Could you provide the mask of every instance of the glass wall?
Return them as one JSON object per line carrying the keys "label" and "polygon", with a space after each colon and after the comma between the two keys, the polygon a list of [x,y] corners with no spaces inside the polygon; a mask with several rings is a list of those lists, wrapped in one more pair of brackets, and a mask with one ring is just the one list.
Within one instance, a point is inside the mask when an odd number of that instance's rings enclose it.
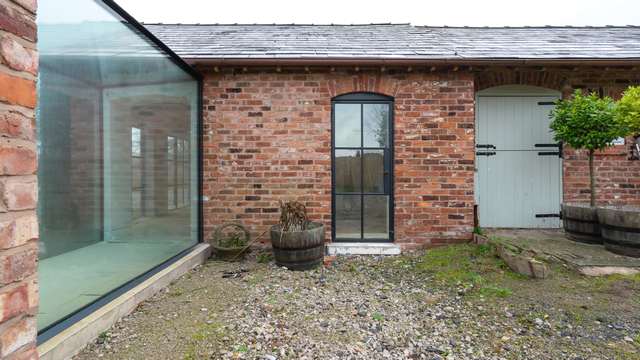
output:
{"label": "glass wall", "polygon": [[132,25],[100,1],[86,0],[65,0],[63,7],[58,0],[39,0],[38,41],[40,55],[39,102],[37,114],[39,165],[38,178],[39,188],[40,248],[39,272],[40,298],[38,329],[43,331],[123,285],[194,245],[198,237],[197,163],[198,81]]}

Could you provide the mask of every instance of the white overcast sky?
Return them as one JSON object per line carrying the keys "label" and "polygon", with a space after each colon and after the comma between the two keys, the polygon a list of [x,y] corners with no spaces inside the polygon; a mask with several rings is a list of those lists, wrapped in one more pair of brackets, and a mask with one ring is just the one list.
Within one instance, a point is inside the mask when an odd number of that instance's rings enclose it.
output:
{"label": "white overcast sky", "polygon": [[345,24],[378,22],[411,23],[415,25],[486,26],[559,25],[640,25],[640,0],[448,0],[389,0],[385,1],[339,0],[115,0],[127,11],[142,22],[221,23],[328,23]]}

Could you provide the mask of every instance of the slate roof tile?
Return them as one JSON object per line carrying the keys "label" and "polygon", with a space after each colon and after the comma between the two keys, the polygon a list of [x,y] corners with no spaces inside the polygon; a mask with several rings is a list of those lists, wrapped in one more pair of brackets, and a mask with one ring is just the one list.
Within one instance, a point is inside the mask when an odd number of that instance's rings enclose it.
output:
{"label": "slate roof tile", "polygon": [[481,59],[640,59],[640,26],[614,27],[441,27],[415,26],[408,24],[324,25],[291,25],[193,24],[144,24],[149,30],[179,55],[188,59],[326,59],[337,58],[370,59]]}

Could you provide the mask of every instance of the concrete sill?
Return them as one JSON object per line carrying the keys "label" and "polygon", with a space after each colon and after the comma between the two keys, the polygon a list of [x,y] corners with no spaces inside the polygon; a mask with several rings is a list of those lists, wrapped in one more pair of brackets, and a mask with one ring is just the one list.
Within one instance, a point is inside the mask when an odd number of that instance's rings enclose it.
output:
{"label": "concrete sill", "polygon": [[392,243],[368,243],[354,242],[352,243],[344,242],[332,243],[326,245],[327,255],[331,256],[336,255],[398,255],[402,252],[400,246]]}
{"label": "concrete sill", "polygon": [[211,253],[210,244],[203,243],[198,245],[189,253],[156,274],[97,310],[45,342],[39,345],[37,349],[41,360],[69,359],[80,351],[90,342],[97,338],[100,333],[108,329],[120,319],[133,311],[137,305],[151,296],[194,267],[203,263],[207,260]]}

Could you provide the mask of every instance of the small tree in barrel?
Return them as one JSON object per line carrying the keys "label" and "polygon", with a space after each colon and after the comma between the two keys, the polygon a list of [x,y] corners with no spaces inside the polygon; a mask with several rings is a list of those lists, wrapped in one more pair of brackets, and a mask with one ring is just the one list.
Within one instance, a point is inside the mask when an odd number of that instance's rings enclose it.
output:
{"label": "small tree in barrel", "polygon": [[588,151],[590,187],[590,207],[596,207],[596,184],[594,170],[594,157],[595,151],[603,150],[610,146],[615,139],[624,135],[624,129],[614,117],[615,103],[610,97],[601,98],[595,92],[585,96],[581,90],[576,90],[572,98],[557,101],[555,108],[550,115],[552,119],[550,127],[554,132],[554,140],[564,142],[576,150],[583,149]]}
{"label": "small tree in barrel", "polygon": [[616,106],[616,119],[627,133],[637,136],[640,135],[640,86],[631,86],[623,94],[622,98],[618,102]]}
{"label": "small tree in barrel", "polygon": [[635,139],[632,150],[632,157],[636,159],[640,159],[640,86],[634,86],[628,88],[623,94],[622,98],[618,102],[616,108],[616,119],[626,131],[628,135],[633,135]]}

